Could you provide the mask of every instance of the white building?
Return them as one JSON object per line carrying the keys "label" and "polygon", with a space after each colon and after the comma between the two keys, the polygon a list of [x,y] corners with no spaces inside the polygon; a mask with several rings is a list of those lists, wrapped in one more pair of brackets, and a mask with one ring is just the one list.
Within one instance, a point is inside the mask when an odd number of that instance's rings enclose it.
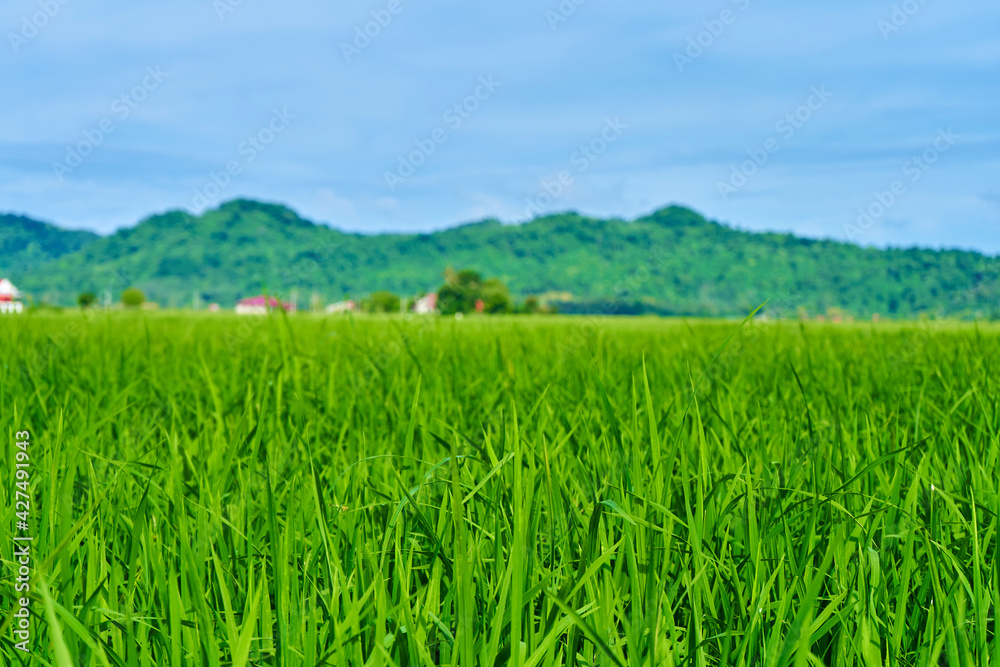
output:
{"label": "white building", "polygon": [[265,315],[273,311],[282,309],[288,312],[294,312],[294,308],[289,304],[283,302],[273,297],[267,297],[262,295],[241,300],[235,307],[236,314],[247,315]]}
{"label": "white building", "polygon": [[0,279],[0,314],[13,313],[21,313],[23,310],[23,304],[20,300],[22,294],[12,283],[8,278]]}
{"label": "white building", "polygon": [[357,311],[357,305],[355,301],[351,300],[347,300],[334,303],[329,305],[325,308],[325,312],[329,314],[351,312]]}
{"label": "white building", "polygon": [[432,292],[417,300],[412,307],[412,311],[416,314],[432,314],[437,312],[437,294]]}

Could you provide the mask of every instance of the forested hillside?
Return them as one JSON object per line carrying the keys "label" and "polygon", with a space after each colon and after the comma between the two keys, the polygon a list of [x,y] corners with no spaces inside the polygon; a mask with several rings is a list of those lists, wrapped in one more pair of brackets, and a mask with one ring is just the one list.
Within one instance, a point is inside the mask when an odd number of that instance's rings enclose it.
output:
{"label": "forested hillside", "polygon": [[517,226],[487,220],[429,234],[348,234],[303,219],[287,207],[238,199],[197,217],[180,211],[151,217],[104,238],[21,224],[19,233],[0,237],[8,253],[0,268],[37,299],[70,305],[81,290],[117,293],[134,284],[164,306],[190,305],[193,295],[228,306],[239,298],[265,290],[283,296],[296,289],[303,304],[314,291],[326,302],[383,289],[408,296],[439,287],[446,267],[472,268],[505,281],[515,295],[562,293],[562,312],[651,312],[694,315],[738,315],[768,299],[786,316],[822,314],[833,308],[855,315],[913,316],[920,313],[993,316],[1000,301],[997,260],[974,252],[918,249],[878,249],[772,233],[748,233],[710,221],[688,209],[671,206],[634,220],[600,219],[569,213],[539,218]]}
{"label": "forested hillside", "polygon": [[76,251],[101,237],[91,232],[63,230],[53,225],[18,215],[0,214],[0,277],[17,277],[37,271],[38,267],[48,261]]}

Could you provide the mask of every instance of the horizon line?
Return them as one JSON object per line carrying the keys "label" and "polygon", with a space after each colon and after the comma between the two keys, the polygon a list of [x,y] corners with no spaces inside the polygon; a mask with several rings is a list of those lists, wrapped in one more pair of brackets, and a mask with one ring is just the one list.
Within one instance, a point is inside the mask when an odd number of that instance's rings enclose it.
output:
{"label": "horizon line", "polygon": [[207,207],[196,213],[184,207],[173,208],[147,214],[130,225],[125,225],[104,233],[92,229],[66,227],[56,222],[40,219],[27,212],[13,211],[1,211],[0,216],[16,217],[53,227],[61,231],[87,233],[100,238],[110,238],[123,231],[133,229],[154,218],[179,213],[196,219],[240,202],[286,209],[296,216],[299,220],[343,234],[364,237],[395,236],[407,236],[416,237],[448,232],[471,226],[494,222],[506,227],[515,227],[562,216],[575,216],[587,219],[631,223],[643,220],[659,212],[671,209],[680,209],[695,214],[704,221],[738,232],[754,236],[777,235],[816,242],[825,242],[881,251],[898,251],[917,250],[937,252],[964,252],[1000,260],[1000,251],[994,254],[973,247],[946,246],[862,244],[829,236],[809,236],[790,230],[769,229],[765,230],[748,229],[731,222],[714,219],[687,205],[675,202],[663,205],[635,217],[614,216],[604,217],[586,214],[574,209],[539,213],[532,218],[507,220],[496,217],[488,217],[449,224],[426,231],[412,231],[385,229],[376,231],[363,231],[340,228],[329,222],[310,219],[302,216],[297,209],[287,203],[241,196],[219,202],[215,207]]}

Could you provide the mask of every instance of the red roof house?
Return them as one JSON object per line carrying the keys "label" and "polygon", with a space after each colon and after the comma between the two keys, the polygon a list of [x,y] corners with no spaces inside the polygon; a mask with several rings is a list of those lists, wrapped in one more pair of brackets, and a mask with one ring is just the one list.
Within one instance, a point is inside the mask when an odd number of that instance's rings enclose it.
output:
{"label": "red roof house", "polygon": [[274,297],[260,296],[247,298],[238,302],[235,309],[236,314],[265,314],[273,310],[283,309],[287,312],[291,311],[291,305],[283,302]]}
{"label": "red roof house", "polygon": [[20,300],[21,293],[8,278],[0,279],[0,313],[22,313],[23,305]]}

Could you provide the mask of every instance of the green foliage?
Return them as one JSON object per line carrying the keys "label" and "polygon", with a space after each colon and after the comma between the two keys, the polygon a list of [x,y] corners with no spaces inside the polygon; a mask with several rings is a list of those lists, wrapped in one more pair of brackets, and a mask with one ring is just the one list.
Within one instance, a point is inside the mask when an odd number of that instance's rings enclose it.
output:
{"label": "green foliage", "polygon": [[508,313],[513,311],[512,300],[508,289],[497,277],[484,280],[478,271],[467,269],[456,272],[449,268],[445,272],[445,283],[438,291],[438,310],[445,315],[476,312],[481,304],[483,312],[494,314]]}
{"label": "green foliage", "polygon": [[537,296],[532,295],[525,298],[522,303],[515,307],[514,312],[521,314],[553,314],[557,311],[556,307],[544,305]]}
{"label": "green foliage", "polygon": [[466,289],[454,284],[446,283],[439,288],[438,293],[437,308],[440,313],[444,315],[453,315],[460,312],[463,313],[473,311],[475,299],[471,293]]}
{"label": "green foliage", "polygon": [[484,312],[492,314],[496,314],[512,312],[512,300],[508,288],[498,278],[490,278],[483,283],[481,291],[481,296],[484,306]]}
{"label": "green foliage", "polygon": [[[0,502],[12,515],[0,523],[0,543],[13,544],[17,473],[13,433],[29,429],[32,560],[32,653],[40,665],[336,665],[508,665],[557,666],[989,665],[1000,657],[995,611],[1000,607],[1000,384],[1000,326],[937,323],[841,325],[709,322],[621,318],[394,318],[269,318],[86,311],[7,319],[0,328],[3,447],[0,453]],[[9,638],[0,644],[0,665],[23,662]],[[8,586],[3,604],[15,608]]]}
{"label": "green foliage", "polygon": [[473,269],[464,269],[457,272],[451,282],[459,286],[464,287],[477,293],[481,288],[483,280],[480,273]]}
{"label": "green foliage", "polygon": [[19,278],[43,272],[42,266],[61,257],[74,253],[100,238],[92,232],[64,230],[52,225],[21,216],[0,214],[0,277],[9,277],[20,286]]}
{"label": "green foliage", "polygon": [[145,301],[145,295],[140,289],[133,287],[124,289],[121,295],[121,301],[124,306],[128,308],[139,308]]}
{"label": "green foliage", "polygon": [[77,303],[80,308],[83,309],[89,308],[97,302],[98,298],[93,292],[83,292],[78,295],[77,299]]}
{"label": "green foliage", "polygon": [[29,297],[26,307],[29,312],[36,313],[45,312],[58,313],[64,310],[62,306],[44,301],[38,301]]}
{"label": "green foliage", "polygon": [[[347,234],[305,221],[285,207],[237,199],[197,217],[179,211],[156,216],[107,237],[89,240],[72,252],[66,244],[50,252],[41,240],[38,260],[9,275],[20,288],[47,300],[70,304],[80,290],[93,291],[135,285],[162,303],[186,303],[196,288],[208,300],[228,305],[265,289],[282,293],[318,291],[328,302],[342,295],[385,290],[406,296],[437,290],[447,266],[470,266],[505,283],[515,297],[556,292],[572,294],[566,312],[646,312],[733,317],[769,299],[768,313],[793,318],[799,311],[814,317],[837,307],[854,316],[913,317],[917,315],[990,316],[997,314],[1000,297],[1000,263],[994,258],[959,250],[879,249],[773,233],[749,233],[709,221],[687,209],[672,206],[631,221],[590,218],[571,213],[548,216],[520,225],[502,225],[492,220],[429,234]],[[445,293],[446,299],[467,309],[461,293]]]}
{"label": "green foliage", "polygon": [[452,315],[458,313],[469,313],[476,311],[476,302],[481,298],[482,290],[482,277],[476,270],[466,269],[456,272],[449,267],[445,272],[445,284],[439,288],[437,305],[439,312],[445,315]]}
{"label": "green foliage", "polygon": [[383,291],[379,291],[372,294],[362,302],[362,307],[365,312],[374,313],[396,313],[400,312],[400,297],[389,292]]}

